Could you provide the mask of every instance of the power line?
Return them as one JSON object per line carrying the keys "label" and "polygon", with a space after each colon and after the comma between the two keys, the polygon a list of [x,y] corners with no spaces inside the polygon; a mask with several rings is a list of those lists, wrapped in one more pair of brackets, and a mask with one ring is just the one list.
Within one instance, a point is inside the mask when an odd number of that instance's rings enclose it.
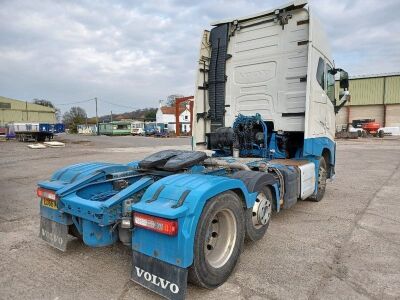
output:
{"label": "power line", "polygon": [[118,104],[116,104],[102,99],[98,99],[102,102],[104,102],[108,104],[116,106],[126,108],[133,109],[135,110],[139,108],[135,107],[129,106]]}
{"label": "power line", "polygon": [[62,104],[55,103],[56,106],[65,105],[71,105],[81,103],[87,102],[95,100],[95,98],[91,98],[91,99],[76,101],[77,102],[64,103],[60,103]]}
{"label": "power line", "polygon": [[[76,104],[84,103],[86,102],[95,101],[95,98],[89,98],[91,99],[82,100],[68,103],[64,103],[58,104],[60,103],[55,103],[55,106],[68,106]],[[130,106],[119,104],[118,104],[101,99],[99,99],[97,100],[108,104],[111,105],[123,108],[131,109],[136,110],[140,108],[136,107]]]}

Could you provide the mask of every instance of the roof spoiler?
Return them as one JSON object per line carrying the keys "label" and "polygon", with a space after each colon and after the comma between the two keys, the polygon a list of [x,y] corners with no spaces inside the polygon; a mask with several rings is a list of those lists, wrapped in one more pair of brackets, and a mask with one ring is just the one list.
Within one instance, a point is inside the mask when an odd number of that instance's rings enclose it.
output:
{"label": "roof spoiler", "polygon": [[307,5],[308,1],[306,0],[296,0],[291,2],[290,2],[270,10],[251,15],[239,18],[231,19],[227,19],[211,23],[211,26],[217,26],[221,24],[230,23],[236,21],[242,21],[254,19],[264,16],[269,15],[274,15],[278,10],[278,14],[281,10],[289,11],[302,8]]}

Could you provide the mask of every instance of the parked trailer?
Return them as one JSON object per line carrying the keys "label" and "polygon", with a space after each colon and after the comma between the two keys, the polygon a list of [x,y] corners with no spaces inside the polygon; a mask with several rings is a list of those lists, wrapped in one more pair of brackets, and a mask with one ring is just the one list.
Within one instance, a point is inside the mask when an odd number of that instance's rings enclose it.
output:
{"label": "parked trailer", "polygon": [[52,125],[47,123],[14,123],[8,126],[13,129],[10,130],[14,132],[17,139],[22,142],[33,141],[31,140],[41,142],[47,139],[50,141],[53,137],[54,133],[52,129]]}
{"label": "parked trailer", "polygon": [[[40,182],[37,193],[40,198],[40,237],[54,247],[65,252],[68,234],[81,238],[86,245],[94,247],[108,246],[119,241],[132,249],[132,280],[168,299],[184,299],[188,280],[198,286],[213,289],[224,283],[230,275],[242,251],[244,240],[257,241],[264,236],[271,221],[271,213],[292,207],[299,200],[320,201],[324,195],[328,178],[333,178],[335,167],[335,113],[348,99],[348,77],[345,71],[334,68],[326,38],[316,18],[308,9],[306,2],[296,1],[287,5],[251,16],[217,22],[211,31],[205,31],[202,36],[195,103],[193,138],[197,151],[166,150],[153,154],[142,160],[123,164],[99,163],[82,163],[66,167],[55,172],[49,181]],[[340,74],[341,100],[337,102],[334,96],[335,73]]]}
{"label": "parked trailer", "polygon": [[112,136],[123,135],[131,135],[131,122],[129,121],[113,121],[115,122],[105,123],[100,123],[99,126],[99,131],[101,135],[108,135]]}
{"label": "parked trailer", "polygon": [[378,133],[379,137],[390,136],[400,136],[400,126],[398,127],[382,127],[378,129]]}
{"label": "parked trailer", "polygon": [[62,123],[57,123],[53,125],[53,132],[56,133],[64,133],[65,131],[65,125]]}
{"label": "parked trailer", "polygon": [[78,125],[77,126],[77,132],[78,134],[87,135],[96,135],[97,133],[97,125],[95,124],[80,124]]}

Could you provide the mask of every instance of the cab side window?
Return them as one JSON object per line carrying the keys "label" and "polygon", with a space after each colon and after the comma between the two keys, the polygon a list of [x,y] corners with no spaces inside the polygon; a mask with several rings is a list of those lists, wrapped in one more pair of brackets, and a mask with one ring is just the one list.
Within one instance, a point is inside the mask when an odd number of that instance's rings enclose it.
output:
{"label": "cab side window", "polygon": [[321,58],[319,58],[318,66],[317,69],[316,78],[319,84],[324,91],[325,89],[325,63],[323,59]]}
{"label": "cab side window", "polygon": [[327,64],[327,95],[332,102],[334,102],[335,94],[335,77],[333,73],[333,70],[331,66]]}

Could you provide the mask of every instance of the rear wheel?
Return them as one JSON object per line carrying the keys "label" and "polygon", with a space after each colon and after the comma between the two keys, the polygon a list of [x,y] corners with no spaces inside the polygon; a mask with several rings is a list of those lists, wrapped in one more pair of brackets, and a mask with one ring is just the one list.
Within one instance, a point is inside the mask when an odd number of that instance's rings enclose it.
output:
{"label": "rear wheel", "polygon": [[242,202],[238,195],[230,191],[221,194],[209,200],[204,208],[197,226],[196,234],[194,244],[194,259],[193,264],[189,270],[189,281],[199,286],[211,289],[217,287],[225,282],[232,272],[240,255],[243,245],[245,232],[244,217],[244,211]]}
{"label": "rear wheel", "polygon": [[327,165],[325,160],[322,156],[319,160],[318,182],[318,186],[317,193],[314,195],[310,197],[310,200],[317,202],[321,201],[323,198],[325,193],[327,177]]}
{"label": "rear wheel", "polygon": [[79,239],[79,240],[83,240],[83,237],[82,236],[74,224],[72,224],[68,226],[68,234],[69,234]]}
{"label": "rear wheel", "polygon": [[246,214],[246,240],[252,241],[256,241],[261,239],[265,234],[268,228],[272,212],[273,197],[271,189],[268,187],[263,187],[257,196],[255,204],[252,208],[247,209]]}

